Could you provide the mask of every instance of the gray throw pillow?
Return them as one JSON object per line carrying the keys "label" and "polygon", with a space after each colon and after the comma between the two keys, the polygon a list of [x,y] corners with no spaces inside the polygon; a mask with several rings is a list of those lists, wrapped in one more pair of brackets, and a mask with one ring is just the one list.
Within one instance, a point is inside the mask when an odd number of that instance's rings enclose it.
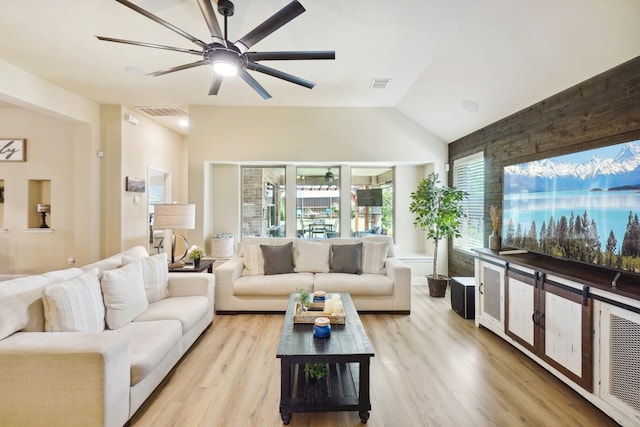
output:
{"label": "gray throw pillow", "polygon": [[292,248],[294,243],[290,242],[283,245],[260,245],[264,260],[264,269],[265,275],[281,274],[294,272],[293,253]]}
{"label": "gray throw pillow", "polygon": [[356,244],[340,245],[332,245],[331,272],[336,273],[362,274],[361,266],[362,264],[362,242]]}

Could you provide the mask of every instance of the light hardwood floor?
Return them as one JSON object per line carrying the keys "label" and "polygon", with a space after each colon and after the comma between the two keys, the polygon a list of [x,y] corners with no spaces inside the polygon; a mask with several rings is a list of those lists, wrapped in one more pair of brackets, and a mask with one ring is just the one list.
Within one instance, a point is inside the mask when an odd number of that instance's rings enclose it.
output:
{"label": "light hardwood floor", "polygon": [[[429,298],[426,286],[413,286],[412,315],[363,314],[361,318],[375,350],[371,366],[371,389],[372,411],[367,425],[372,427],[391,426],[613,426],[617,424],[571,389],[514,348],[484,328],[476,328],[471,320],[465,320],[450,309],[449,290],[445,299]],[[265,315],[219,315],[194,347],[133,418],[131,424],[136,427],[181,426],[282,426],[279,411],[280,362],[275,355],[283,320],[283,314]],[[361,426],[357,412],[294,414],[290,426]]]}

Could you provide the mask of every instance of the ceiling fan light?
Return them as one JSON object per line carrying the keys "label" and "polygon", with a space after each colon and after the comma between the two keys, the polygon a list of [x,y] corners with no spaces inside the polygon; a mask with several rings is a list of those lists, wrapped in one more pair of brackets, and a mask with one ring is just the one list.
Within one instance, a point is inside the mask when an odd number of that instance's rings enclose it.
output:
{"label": "ceiling fan light", "polygon": [[213,63],[213,68],[216,73],[228,77],[237,75],[238,69],[237,65],[233,63],[225,61],[217,61]]}
{"label": "ceiling fan light", "polygon": [[334,180],[334,175],[330,169],[329,169],[325,175],[325,182],[330,183],[332,183]]}

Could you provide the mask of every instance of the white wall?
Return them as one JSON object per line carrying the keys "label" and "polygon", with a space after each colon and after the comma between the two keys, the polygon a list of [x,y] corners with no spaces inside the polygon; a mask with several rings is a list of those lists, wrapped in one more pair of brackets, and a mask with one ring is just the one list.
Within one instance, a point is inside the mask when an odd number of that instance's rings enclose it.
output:
{"label": "white wall", "polygon": [[197,204],[197,229],[190,234],[190,241],[207,247],[210,232],[230,231],[239,236],[239,175],[238,164],[340,164],[353,165],[378,164],[396,167],[396,215],[395,234],[399,252],[421,252],[425,250],[423,233],[413,228],[408,208],[408,197],[425,173],[425,164],[430,164],[429,169],[443,171],[448,155],[448,145],[392,108],[297,108],[275,107],[216,107],[190,106],[190,128],[188,140],[189,156],[189,202]]}
{"label": "white wall", "polygon": [[[9,201],[5,202],[5,224],[8,232],[0,234],[0,273],[34,273],[68,266],[67,258],[72,257],[79,263],[85,263],[98,258],[100,251],[100,237],[96,230],[100,228],[100,169],[96,151],[99,146],[100,117],[98,104],[54,85],[5,62],[0,61],[0,99],[23,108],[0,108],[0,135],[12,138],[27,138],[27,162],[13,165],[3,163],[0,167],[0,176],[13,184],[5,183],[12,198],[11,207]],[[15,194],[15,190],[22,192],[24,182],[39,177],[52,180],[52,210],[51,217],[55,231],[50,234],[25,234],[26,221],[24,216],[30,208],[20,200],[27,194]]]}

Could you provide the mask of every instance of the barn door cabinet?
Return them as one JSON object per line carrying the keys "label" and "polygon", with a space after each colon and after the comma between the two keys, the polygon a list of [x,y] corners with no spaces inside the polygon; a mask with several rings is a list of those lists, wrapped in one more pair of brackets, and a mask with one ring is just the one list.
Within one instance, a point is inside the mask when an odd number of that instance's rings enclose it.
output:
{"label": "barn door cabinet", "polygon": [[587,390],[593,391],[593,301],[587,297],[587,288],[576,283],[538,271],[521,267],[510,267],[507,271],[507,283],[505,287],[506,310],[505,329],[507,335],[538,357]]}
{"label": "barn door cabinet", "polygon": [[618,277],[616,271],[535,254],[502,255],[495,251],[480,249],[475,256],[476,296],[476,325],[487,328],[534,360],[620,424],[624,426],[640,426],[640,278],[639,274],[625,273]]}
{"label": "barn door cabinet", "polygon": [[491,330],[498,335],[504,335],[505,313],[504,295],[505,281],[506,263],[500,260],[477,257],[475,260],[476,282],[475,310],[476,316],[475,320],[476,326],[483,326]]}

